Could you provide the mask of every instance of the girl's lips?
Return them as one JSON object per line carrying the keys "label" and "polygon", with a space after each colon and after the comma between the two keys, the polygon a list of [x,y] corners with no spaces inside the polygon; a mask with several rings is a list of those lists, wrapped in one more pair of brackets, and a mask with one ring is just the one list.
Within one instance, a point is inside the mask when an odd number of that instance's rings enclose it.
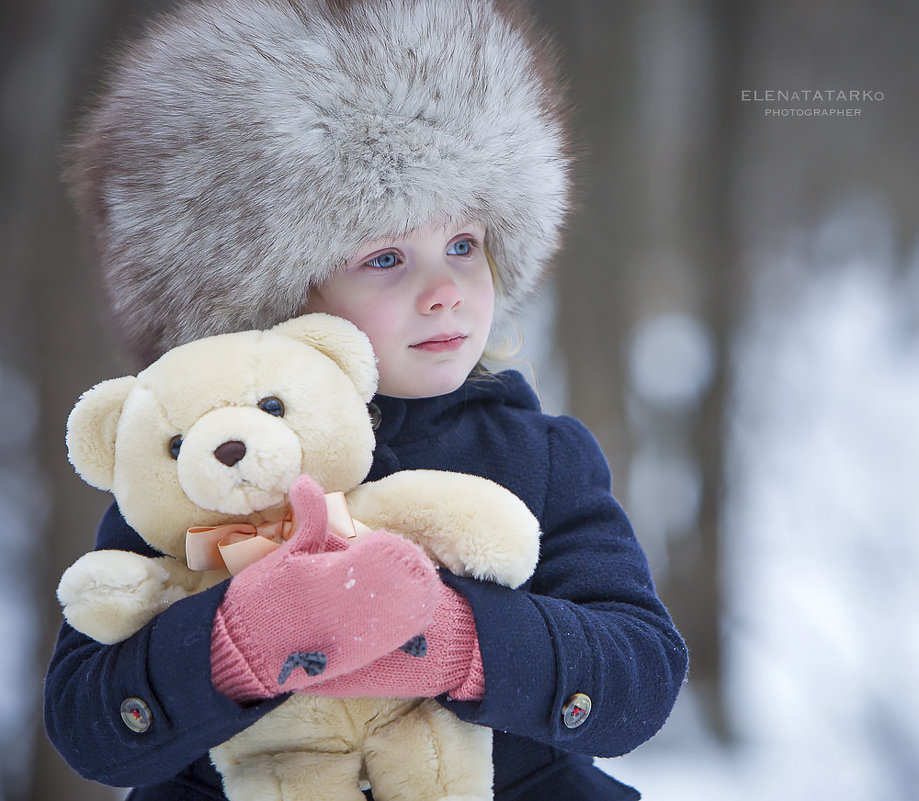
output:
{"label": "girl's lips", "polygon": [[449,334],[440,336],[409,346],[413,349],[434,353],[457,350],[463,345],[467,337],[460,334]]}

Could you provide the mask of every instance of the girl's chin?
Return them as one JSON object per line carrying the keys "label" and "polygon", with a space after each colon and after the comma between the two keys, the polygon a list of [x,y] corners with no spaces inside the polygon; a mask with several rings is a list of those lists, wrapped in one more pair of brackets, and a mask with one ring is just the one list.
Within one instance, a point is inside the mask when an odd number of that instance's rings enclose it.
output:
{"label": "girl's chin", "polygon": [[385,396],[407,399],[418,399],[434,397],[448,394],[460,388],[468,377],[468,373],[459,377],[441,378],[424,381],[416,380],[406,384],[394,383],[381,383],[378,389],[378,393]]}
{"label": "girl's chin", "polygon": [[476,365],[478,359],[473,360],[471,352],[458,353],[454,352],[449,354],[413,354],[413,358],[393,362],[381,361],[378,366],[381,376],[378,388],[378,393],[386,396],[406,399],[435,397],[451,393],[463,385]]}

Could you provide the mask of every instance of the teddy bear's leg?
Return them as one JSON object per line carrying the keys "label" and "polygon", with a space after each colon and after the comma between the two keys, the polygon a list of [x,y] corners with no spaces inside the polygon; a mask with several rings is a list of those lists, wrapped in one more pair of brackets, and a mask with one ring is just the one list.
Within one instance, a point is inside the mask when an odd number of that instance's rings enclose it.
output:
{"label": "teddy bear's leg", "polygon": [[463,722],[435,701],[427,700],[414,710],[371,733],[365,741],[364,750],[368,774],[376,801],[490,801],[493,797],[492,733],[490,729]]}
{"label": "teddy bear's leg", "polygon": [[356,746],[355,729],[345,701],[302,694],[294,694],[285,702],[230,739],[210,751],[213,765],[223,777],[225,792],[230,801],[366,801],[358,787],[363,760]]}
{"label": "teddy bear's leg", "polygon": [[351,753],[343,754],[289,752],[276,754],[262,754],[241,760],[230,767],[224,765],[223,780],[225,793],[229,801],[365,801],[365,797],[359,788],[358,777],[362,762],[360,754]]}

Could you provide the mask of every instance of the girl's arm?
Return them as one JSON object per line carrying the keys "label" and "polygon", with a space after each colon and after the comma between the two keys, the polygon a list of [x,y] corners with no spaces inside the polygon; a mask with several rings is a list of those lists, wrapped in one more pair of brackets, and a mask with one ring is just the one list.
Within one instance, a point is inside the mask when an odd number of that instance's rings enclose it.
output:
{"label": "girl's arm", "polygon": [[[668,717],[687,670],[687,649],[654,590],[647,562],[623,511],[610,493],[610,473],[598,445],[584,427],[570,418],[556,418],[549,432],[550,467],[544,511],[541,561],[528,591],[512,590],[493,584],[448,576],[443,579],[466,597],[473,609],[485,673],[485,696],[481,703],[444,702],[463,718],[499,730],[525,736],[571,751],[598,756],[614,756],[628,752],[652,736]],[[579,693],[589,696],[592,709],[579,727],[569,728],[564,721],[566,705]]]}
{"label": "girl's arm", "polygon": [[[251,724],[286,697],[243,708],[216,690],[211,682],[210,647],[212,622],[228,581],[198,595],[176,602],[131,638],[114,645],[102,645],[63,624],[44,684],[45,725],[49,738],[68,763],[82,776],[102,783],[119,786],[145,785],[169,779],[211,748]],[[96,548],[128,548],[150,554],[113,505],[101,523]],[[136,732],[122,719],[122,704],[129,708],[150,710],[134,716],[134,728],[148,728]]]}

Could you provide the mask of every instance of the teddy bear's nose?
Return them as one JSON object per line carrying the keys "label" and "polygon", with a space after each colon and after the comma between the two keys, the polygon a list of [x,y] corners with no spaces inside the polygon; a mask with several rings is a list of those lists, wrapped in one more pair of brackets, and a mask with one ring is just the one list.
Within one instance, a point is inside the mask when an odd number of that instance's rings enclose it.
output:
{"label": "teddy bear's nose", "polygon": [[224,465],[231,467],[238,463],[246,454],[246,447],[244,443],[240,441],[227,441],[216,448],[214,452],[215,457]]}

